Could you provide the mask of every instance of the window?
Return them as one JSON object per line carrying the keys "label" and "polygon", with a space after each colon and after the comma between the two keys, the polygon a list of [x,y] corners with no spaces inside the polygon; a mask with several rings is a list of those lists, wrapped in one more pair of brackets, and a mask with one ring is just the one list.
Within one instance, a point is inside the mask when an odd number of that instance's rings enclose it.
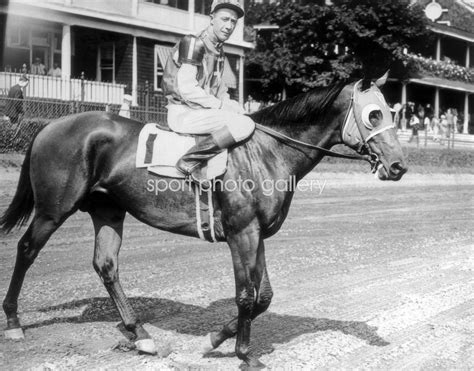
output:
{"label": "window", "polygon": [[145,0],[145,2],[153,3],[155,4],[166,5],[171,7],[180,9],[184,10],[188,10],[188,0]]}
{"label": "window", "polygon": [[7,29],[7,44],[9,47],[22,48],[29,48],[30,44],[30,31],[28,28],[24,28],[17,25],[13,25]]}
{"label": "window", "polygon": [[97,80],[107,82],[115,82],[115,43],[105,43],[100,45],[98,49],[98,60],[99,64]]}
{"label": "window", "polygon": [[210,12],[212,1],[213,0],[195,0],[195,13],[204,14],[204,15],[208,15]]}
{"label": "window", "polygon": [[155,72],[154,79],[154,90],[161,90],[161,85],[163,77],[164,69],[168,58],[171,54],[172,48],[160,45],[155,45],[155,49],[154,68]]}
{"label": "window", "polygon": [[54,52],[61,52],[62,34],[60,33],[55,33],[57,32],[53,33],[53,42],[52,44]]}

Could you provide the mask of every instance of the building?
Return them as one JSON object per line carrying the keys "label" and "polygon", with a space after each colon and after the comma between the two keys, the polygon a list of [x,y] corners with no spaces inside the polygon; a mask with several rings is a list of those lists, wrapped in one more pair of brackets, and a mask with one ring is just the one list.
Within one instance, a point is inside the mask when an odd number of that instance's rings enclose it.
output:
{"label": "building", "polygon": [[[12,0],[0,3],[0,55],[0,89],[6,90],[25,68],[30,72],[36,58],[40,58],[48,71],[56,62],[61,70],[61,77],[30,75],[30,84],[26,93],[30,97],[69,99],[77,99],[78,85],[82,84],[82,99],[107,103],[120,103],[124,94],[131,94],[136,105],[139,90],[145,87],[155,94],[160,95],[160,84],[166,59],[173,45],[185,34],[196,33],[207,26],[209,17],[203,13],[209,10],[211,1],[207,0]],[[243,21],[241,20],[231,38],[226,44],[226,74],[224,78],[235,99],[243,100],[243,57],[246,49],[251,48],[253,44],[243,41]]]}
{"label": "building", "polygon": [[474,3],[469,0],[418,0],[417,3],[422,6],[429,21],[428,28],[433,32],[435,39],[434,45],[422,54],[407,50],[407,63],[414,68],[410,70],[409,78],[402,81],[391,81],[388,85],[388,98],[392,103],[397,101],[403,104],[409,101],[424,105],[429,103],[434,109],[434,113],[437,117],[448,108],[455,108],[462,118],[462,133],[474,133]]}
{"label": "building", "polygon": [[[434,108],[434,112],[437,116],[448,108],[455,108],[462,118],[462,133],[474,133],[474,0],[411,0],[412,4],[418,3],[425,10],[425,14],[428,19],[428,26],[436,40],[432,47],[420,54],[416,51],[406,50],[406,63],[409,70],[408,79],[391,78],[383,89],[388,101],[392,103],[398,102],[405,104],[409,101],[424,105],[429,104]],[[314,4],[331,6],[332,2],[328,0],[290,0],[301,5],[309,5]],[[254,27],[261,34],[269,34],[279,28],[274,25],[263,24]],[[268,4],[277,3],[277,0],[252,0],[256,3],[264,3]]]}

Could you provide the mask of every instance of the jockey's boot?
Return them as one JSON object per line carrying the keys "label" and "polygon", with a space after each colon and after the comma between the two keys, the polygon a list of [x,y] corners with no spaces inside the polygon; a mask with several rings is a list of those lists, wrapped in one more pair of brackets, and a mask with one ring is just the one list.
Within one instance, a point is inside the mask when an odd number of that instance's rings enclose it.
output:
{"label": "jockey's boot", "polygon": [[[201,167],[201,165],[221,152],[225,149],[236,143],[236,142],[226,126],[218,130],[202,140],[188,150],[188,152],[176,163],[176,168],[187,176],[190,176]],[[196,174],[195,180],[199,180],[200,176]]]}

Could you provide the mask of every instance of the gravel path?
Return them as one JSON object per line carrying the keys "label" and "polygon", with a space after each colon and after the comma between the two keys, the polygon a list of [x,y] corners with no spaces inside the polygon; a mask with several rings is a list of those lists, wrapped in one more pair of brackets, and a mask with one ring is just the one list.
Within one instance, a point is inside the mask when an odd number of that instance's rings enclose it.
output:
{"label": "gravel path", "polygon": [[[269,311],[256,320],[252,328],[252,345],[268,368],[277,370],[296,369],[474,369],[474,312],[473,175],[408,174],[399,183],[383,183],[366,174],[311,173],[307,178],[325,187],[297,193],[283,230],[266,242],[268,268],[275,296]],[[129,349],[118,325],[120,319],[92,266],[93,234],[91,221],[86,214],[77,213],[53,236],[27,275],[20,300],[20,315],[26,330],[26,341],[12,342],[0,337],[0,370],[33,369],[37,370],[76,369],[237,369],[241,363],[234,355],[234,340],[229,340],[215,351],[203,356],[200,348],[207,343],[207,335],[236,314],[231,260],[225,244],[211,244],[155,230],[127,217],[120,260],[121,279],[125,290],[165,357],[143,356]],[[16,244],[23,230],[0,236],[0,296],[4,297],[14,262]],[[6,208],[15,190],[19,169],[8,168],[1,171],[0,212]]]}

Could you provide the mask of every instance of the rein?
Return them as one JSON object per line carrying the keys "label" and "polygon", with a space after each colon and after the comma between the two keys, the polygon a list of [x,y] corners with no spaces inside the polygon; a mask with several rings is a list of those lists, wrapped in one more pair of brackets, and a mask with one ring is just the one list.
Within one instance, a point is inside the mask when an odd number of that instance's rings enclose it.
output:
{"label": "rein", "polygon": [[294,144],[322,152],[326,155],[333,157],[344,158],[354,160],[364,160],[370,163],[372,172],[375,173],[381,163],[377,155],[373,153],[368,144],[368,141],[376,135],[386,130],[393,128],[394,125],[385,126],[377,130],[372,131],[373,127],[369,124],[363,123],[366,129],[370,131],[368,135],[363,135],[360,127],[356,126],[360,140],[351,146],[344,140],[345,134],[345,130],[349,123],[352,115],[354,121],[350,122],[354,125],[357,120],[354,110],[354,101],[356,93],[356,89],[359,82],[354,85],[354,90],[351,96],[350,105],[346,113],[344,122],[342,123],[341,130],[341,135],[344,143],[350,148],[357,146],[356,150],[357,155],[348,155],[330,150],[322,147],[297,140],[279,132],[259,124],[256,125],[257,129],[279,140],[285,144],[290,145]]}
{"label": "rein", "polygon": [[261,131],[275,138],[288,145],[295,144],[303,146],[311,149],[318,150],[324,153],[329,156],[357,160],[364,160],[370,162],[372,161],[370,155],[348,155],[330,150],[325,148],[308,143],[294,139],[286,135],[274,130],[264,126],[260,124],[256,124],[256,128]]}

